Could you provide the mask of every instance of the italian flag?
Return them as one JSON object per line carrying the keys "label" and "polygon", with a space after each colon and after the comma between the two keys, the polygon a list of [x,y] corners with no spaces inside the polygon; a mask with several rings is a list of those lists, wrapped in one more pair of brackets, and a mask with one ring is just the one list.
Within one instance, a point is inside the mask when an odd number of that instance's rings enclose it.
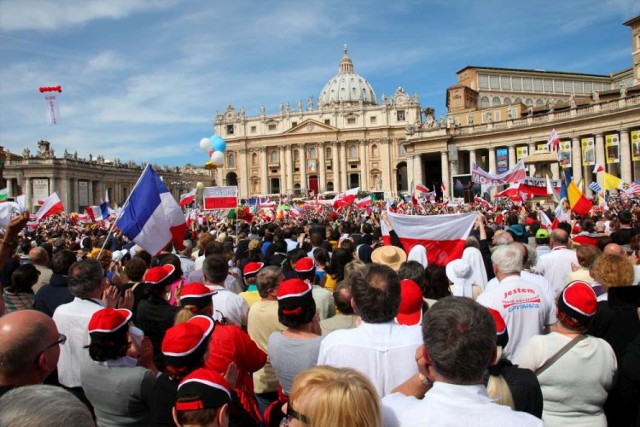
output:
{"label": "italian flag", "polygon": [[[388,217],[403,246],[407,255],[414,246],[421,245],[427,249],[428,262],[444,266],[451,261],[461,257],[465,246],[466,240],[473,227],[477,217],[477,213],[434,215],[421,216],[417,215],[406,215],[388,212]],[[381,224],[384,243],[390,245],[389,233],[386,225],[383,221]]]}
{"label": "italian flag", "polygon": [[0,202],[6,202],[8,198],[8,188],[3,188],[5,189],[0,189]]}

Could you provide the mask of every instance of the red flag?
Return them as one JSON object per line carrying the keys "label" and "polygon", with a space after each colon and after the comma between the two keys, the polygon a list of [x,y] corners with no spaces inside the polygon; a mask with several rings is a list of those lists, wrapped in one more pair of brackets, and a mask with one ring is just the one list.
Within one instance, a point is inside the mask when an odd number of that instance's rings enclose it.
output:
{"label": "red flag", "polygon": [[194,201],[196,193],[196,189],[193,189],[188,193],[181,195],[179,204],[181,208],[183,208],[188,205],[192,203]]}
{"label": "red flag", "polygon": [[419,193],[429,193],[430,191],[427,187],[421,184],[417,184],[416,187],[416,191]]}
{"label": "red flag", "polygon": [[35,215],[35,221],[40,222],[44,218],[53,215],[58,212],[64,211],[64,207],[58,196],[56,192],[54,192],[45,200],[44,200],[42,205]]}
{"label": "red flag", "polygon": [[333,201],[333,208],[337,210],[341,209],[353,203],[356,198],[359,191],[359,187],[358,187],[345,191],[347,192],[341,193],[336,195]]}
{"label": "red flag", "polygon": [[549,137],[546,146],[550,148],[549,149],[554,151],[558,151],[560,142],[560,139],[556,130],[552,128],[552,131]]}
{"label": "red flag", "polygon": [[[414,246],[421,245],[425,246],[429,263],[435,263],[443,266],[453,260],[461,257],[468,236],[472,229],[478,213],[419,216],[421,215],[404,215],[388,212],[388,217],[401,242],[406,253],[409,253]],[[382,233],[386,244],[390,244],[389,234],[386,225],[382,222]]]}

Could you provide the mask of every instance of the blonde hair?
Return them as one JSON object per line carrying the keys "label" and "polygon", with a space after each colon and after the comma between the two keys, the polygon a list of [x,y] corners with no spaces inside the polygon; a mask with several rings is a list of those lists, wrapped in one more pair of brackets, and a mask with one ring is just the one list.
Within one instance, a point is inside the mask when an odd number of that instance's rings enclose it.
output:
{"label": "blonde hair", "polygon": [[607,289],[611,287],[629,286],[633,283],[634,275],[634,270],[633,265],[629,259],[621,255],[615,254],[604,254],[598,257],[593,266],[594,278]]}
{"label": "blonde hair", "polygon": [[174,320],[174,325],[178,325],[178,324],[187,322],[198,313],[193,311],[193,309],[197,309],[197,307],[193,305],[188,305],[181,308],[176,314]]}
{"label": "blonde hair", "polygon": [[344,268],[344,278],[345,280],[351,277],[354,273],[362,270],[366,265],[365,263],[359,260],[353,260],[346,264]]}
{"label": "blonde hair", "polygon": [[[511,391],[505,379],[502,375],[489,375],[487,385],[487,393],[490,398],[494,400],[495,403],[505,406],[507,406],[515,410],[515,405]],[[502,347],[497,346],[496,350],[497,354],[495,359],[497,364],[500,360],[502,353]]]}
{"label": "blonde hair", "polygon": [[376,391],[371,382],[360,373],[350,368],[338,368],[322,365],[302,372],[295,377],[290,394],[289,399],[295,410],[308,418],[310,427],[340,426],[361,427],[382,427],[382,416],[380,400]]}

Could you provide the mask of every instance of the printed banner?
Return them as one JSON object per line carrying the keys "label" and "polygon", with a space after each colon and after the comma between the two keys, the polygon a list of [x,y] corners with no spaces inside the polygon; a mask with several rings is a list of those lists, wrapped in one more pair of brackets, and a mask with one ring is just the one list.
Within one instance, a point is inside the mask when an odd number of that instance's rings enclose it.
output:
{"label": "printed banner", "polygon": [[315,160],[310,160],[308,161],[308,165],[307,172],[310,173],[316,173],[317,171],[317,161]]}
{"label": "printed banner", "polygon": [[558,161],[562,168],[572,167],[572,157],[571,140],[565,140],[560,142],[559,146]]}
{"label": "printed banner", "polygon": [[32,204],[38,204],[48,198],[50,194],[49,185],[49,179],[46,178],[42,179],[32,179]]}
{"label": "printed banner", "polygon": [[640,161],[640,130],[634,130],[630,132],[631,145],[632,149],[632,160],[635,161]]}
{"label": "printed banner", "polygon": [[500,174],[507,172],[509,168],[508,152],[508,148],[496,148],[497,166],[497,173]]}
{"label": "printed banner", "polygon": [[536,150],[549,150],[549,148],[546,142],[540,142],[536,143]]}
{"label": "printed banner", "polygon": [[236,208],[238,203],[237,198],[238,189],[237,186],[224,186],[222,187],[205,187],[203,190],[203,196],[204,210],[225,209]]}
{"label": "printed banner", "polygon": [[594,137],[585,137],[581,139],[582,157],[582,162],[583,166],[591,166],[595,165],[595,141]]}
{"label": "printed banner", "polygon": [[[528,193],[534,196],[544,197],[549,195],[549,190],[547,186],[547,179],[545,178],[528,177],[521,182],[519,189],[519,191],[524,193]],[[561,180],[549,180],[552,188],[557,194],[561,188]]]}
{"label": "printed banner", "polygon": [[526,178],[526,174],[523,161],[521,159],[514,167],[513,169],[504,173],[496,175],[491,174],[481,169],[475,162],[472,167],[472,181],[477,184],[480,184],[484,186],[496,186],[503,185],[514,182],[520,181]]}
{"label": "printed banner", "polygon": [[88,181],[84,181],[80,180],[78,182],[78,201],[80,206],[88,206],[89,204]]}
{"label": "printed banner", "polygon": [[47,116],[47,121],[49,125],[55,125],[59,124],[59,113],[57,100],[56,95],[52,94],[46,94],[44,97],[45,104]]}
{"label": "printed banner", "polygon": [[517,147],[516,148],[516,160],[518,163],[521,159],[525,159],[529,154],[529,147],[527,146],[519,146]]}
{"label": "printed banner", "polygon": [[615,133],[616,134],[609,134],[605,136],[605,146],[606,160],[607,164],[620,163],[619,152],[619,134]]}

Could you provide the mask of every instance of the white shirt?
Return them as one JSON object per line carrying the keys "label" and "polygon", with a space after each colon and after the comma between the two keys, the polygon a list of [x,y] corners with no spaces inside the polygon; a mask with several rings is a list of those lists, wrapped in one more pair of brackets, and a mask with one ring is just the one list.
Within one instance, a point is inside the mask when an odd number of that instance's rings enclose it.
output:
{"label": "white shirt", "polygon": [[[528,282],[534,283],[538,285],[541,289],[547,296],[549,301],[553,303],[556,299],[556,293],[554,287],[550,283],[544,276],[537,274],[532,273],[525,271],[521,271],[520,275],[522,279]],[[488,282],[486,289],[489,290],[495,286],[499,285],[499,280],[495,277]]]}
{"label": "white shirt", "polygon": [[505,277],[498,285],[484,292],[478,297],[477,302],[487,307],[492,308],[500,313],[507,325],[509,340],[504,352],[507,357],[511,358],[520,346],[533,336],[542,334],[546,325],[550,325],[556,322],[555,311],[555,306],[547,297],[537,284],[525,281],[517,275]]}
{"label": "white shirt", "polygon": [[496,404],[488,397],[484,385],[455,385],[438,381],[434,383],[432,389],[428,391],[422,400],[396,393],[385,396],[382,400],[385,427],[460,426],[478,426],[482,427],[511,426],[523,427],[536,426],[543,426],[542,421],[529,414],[515,411],[506,406]]}
{"label": "white shirt", "polygon": [[553,286],[556,294],[560,292],[564,287],[566,282],[566,278],[572,271],[572,264],[578,264],[576,253],[563,246],[559,246],[554,248],[548,253],[539,257],[534,270],[543,275]]}
{"label": "white shirt", "polygon": [[95,299],[86,300],[75,297],[73,301],[69,303],[61,305],[56,309],[53,315],[53,319],[59,332],[67,336],[67,340],[65,344],[60,346],[60,355],[57,367],[58,369],[58,377],[60,384],[66,387],[81,387],[80,373],[83,362],[91,362],[88,350],[84,347],[90,344],[90,337],[88,331],[88,324],[93,314],[104,307],[102,301]]}
{"label": "white shirt", "polygon": [[357,370],[369,378],[380,396],[388,394],[394,388],[418,372],[415,357],[416,348],[422,344],[421,326],[417,325],[413,326],[399,325],[392,321],[388,323],[374,324],[363,322],[358,328],[335,331],[326,336],[321,343],[318,360],[318,365],[329,365],[337,367],[349,367]]}
{"label": "white shirt", "polygon": [[207,285],[212,289],[218,292],[212,296],[214,313],[214,319],[221,321],[220,312],[228,322],[241,328],[246,329],[249,307],[245,299],[221,286],[213,285]]}

